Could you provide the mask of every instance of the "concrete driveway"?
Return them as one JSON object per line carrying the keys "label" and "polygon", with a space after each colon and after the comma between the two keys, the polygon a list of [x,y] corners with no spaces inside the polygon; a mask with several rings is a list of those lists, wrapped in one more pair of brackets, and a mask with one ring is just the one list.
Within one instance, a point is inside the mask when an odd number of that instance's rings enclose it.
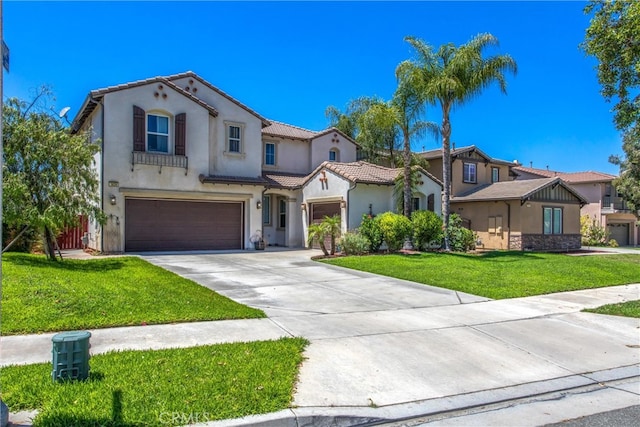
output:
{"label": "concrete driveway", "polygon": [[[492,301],[471,295],[326,265],[311,261],[312,250],[215,254],[145,255],[146,260],[182,275],[241,303],[264,310],[272,322],[293,336],[303,336],[310,340],[294,400],[295,411],[304,411],[308,414],[361,414],[363,420],[399,418],[474,407],[587,387],[610,387],[616,394],[606,408],[590,405],[593,412],[638,404],[640,397],[640,320],[583,313],[582,308],[640,298],[640,284],[506,300]],[[560,420],[548,414],[549,418],[522,421],[522,425],[539,425]]]}

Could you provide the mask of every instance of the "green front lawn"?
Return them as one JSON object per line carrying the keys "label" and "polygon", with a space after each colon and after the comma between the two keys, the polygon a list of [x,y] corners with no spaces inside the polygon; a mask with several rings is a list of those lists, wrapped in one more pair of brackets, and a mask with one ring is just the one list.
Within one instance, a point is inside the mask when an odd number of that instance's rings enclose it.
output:
{"label": "green front lawn", "polygon": [[237,303],[189,280],[151,264],[137,257],[119,257],[90,260],[66,260],[54,263],[43,256],[13,253],[6,253],[2,260],[2,334],[7,335],[121,326],[228,319],[265,317],[263,312]]}
{"label": "green front lawn", "polygon": [[621,303],[605,305],[594,309],[587,309],[583,310],[583,311],[601,314],[621,316],[630,317],[640,318],[640,300],[634,300]]}
{"label": "green front lawn", "polygon": [[416,255],[398,255],[355,256],[321,260],[326,263],[379,274],[495,299],[511,298],[575,290],[633,283],[640,283],[640,256],[633,254],[627,254],[599,256],[570,256],[565,254],[495,251],[481,254],[437,253],[427,253]]}
{"label": "green front lawn", "polygon": [[277,341],[269,341],[215,345],[190,348],[152,351],[126,351],[93,356],[90,360],[90,375],[87,381],[54,383],[51,378],[51,363],[0,368],[2,398],[12,412],[36,409],[40,410],[33,427],[84,426],[175,426],[273,412],[287,408],[291,403],[298,367],[303,359],[302,353],[307,341],[297,338],[284,338]]}

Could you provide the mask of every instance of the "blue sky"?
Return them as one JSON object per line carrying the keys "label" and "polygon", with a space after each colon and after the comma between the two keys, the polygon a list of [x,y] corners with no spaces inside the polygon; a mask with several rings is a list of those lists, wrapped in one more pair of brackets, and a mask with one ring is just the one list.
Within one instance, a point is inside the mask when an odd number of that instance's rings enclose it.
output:
{"label": "blue sky", "polygon": [[[578,49],[590,20],[583,12],[585,2],[432,1],[418,2],[149,2],[33,2],[4,0],[3,5],[4,38],[11,50],[11,71],[4,76],[4,96],[29,99],[38,87],[47,83],[57,96],[55,108],[71,107],[69,118],[75,115],[90,90],[156,76],[192,71],[266,117],[317,131],[329,125],[323,111],[330,105],[343,109],[350,99],[370,94],[389,99],[396,86],[394,71],[399,62],[412,57],[412,49],[402,38],[411,34],[435,46],[450,42],[461,45],[480,32],[490,32],[500,40],[500,48],[489,53],[509,53],[519,65],[518,75],[508,77],[508,95],[502,95],[496,86],[452,113],[452,140],[459,146],[474,144],[493,157],[564,171],[595,170],[617,174],[618,168],[607,161],[610,154],[621,154],[621,137],[612,124],[611,106],[602,99],[594,68],[596,62]],[[438,148],[441,142],[428,138],[413,143],[413,150]],[[425,119],[440,122],[439,107],[428,107]]]}

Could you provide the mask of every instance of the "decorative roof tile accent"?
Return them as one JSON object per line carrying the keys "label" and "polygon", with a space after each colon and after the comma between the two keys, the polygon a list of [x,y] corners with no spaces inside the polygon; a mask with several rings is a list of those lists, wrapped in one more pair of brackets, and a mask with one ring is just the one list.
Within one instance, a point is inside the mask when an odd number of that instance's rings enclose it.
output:
{"label": "decorative roof tile accent", "polygon": [[264,135],[287,138],[293,139],[306,140],[313,139],[319,133],[314,131],[309,130],[299,127],[272,120],[271,125],[266,127],[262,129],[262,134]]}
{"label": "decorative roof tile accent", "polygon": [[519,166],[512,169],[517,173],[523,173],[535,175],[542,177],[558,177],[569,183],[580,183],[603,182],[609,182],[616,178],[616,176],[595,171],[585,171],[568,173],[550,170]]}
{"label": "decorative roof tile accent", "polygon": [[586,199],[575,190],[558,177],[552,177],[550,178],[545,178],[524,180],[504,181],[483,185],[473,189],[459,196],[451,197],[451,203],[464,202],[490,201],[511,200],[523,200],[540,190],[548,186],[555,185],[561,185],[574,195],[581,202],[586,203]]}

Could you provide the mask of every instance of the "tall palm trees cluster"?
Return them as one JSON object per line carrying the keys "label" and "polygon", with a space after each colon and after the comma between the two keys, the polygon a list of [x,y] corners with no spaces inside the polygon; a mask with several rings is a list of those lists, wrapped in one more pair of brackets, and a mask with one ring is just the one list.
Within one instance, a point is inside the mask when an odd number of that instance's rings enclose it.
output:
{"label": "tall palm trees cluster", "polygon": [[[451,111],[477,96],[491,84],[497,83],[501,91],[506,94],[506,73],[517,73],[516,61],[507,54],[484,57],[484,53],[487,49],[498,45],[498,39],[489,33],[474,36],[468,43],[458,46],[450,43],[440,46],[437,50],[421,39],[410,36],[404,38],[414,49],[416,58],[401,62],[396,69],[397,87],[391,100],[385,101],[376,97],[362,97],[350,102],[344,113],[332,106],[326,109],[326,114],[332,125],[354,138],[361,146],[365,157],[372,162],[385,162],[394,168],[398,162],[403,164],[403,214],[409,218],[411,212],[412,188],[411,181],[411,166],[413,161],[411,141],[428,133],[442,139],[443,173],[442,179],[444,185],[442,209],[444,229],[448,230],[451,190]],[[423,120],[427,105],[440,106],[442,117],[441,125]],[[445,230],[444,249],[450,250],[448,235]],[[398,157],[397,152],[402,151],[402,157]]]}

